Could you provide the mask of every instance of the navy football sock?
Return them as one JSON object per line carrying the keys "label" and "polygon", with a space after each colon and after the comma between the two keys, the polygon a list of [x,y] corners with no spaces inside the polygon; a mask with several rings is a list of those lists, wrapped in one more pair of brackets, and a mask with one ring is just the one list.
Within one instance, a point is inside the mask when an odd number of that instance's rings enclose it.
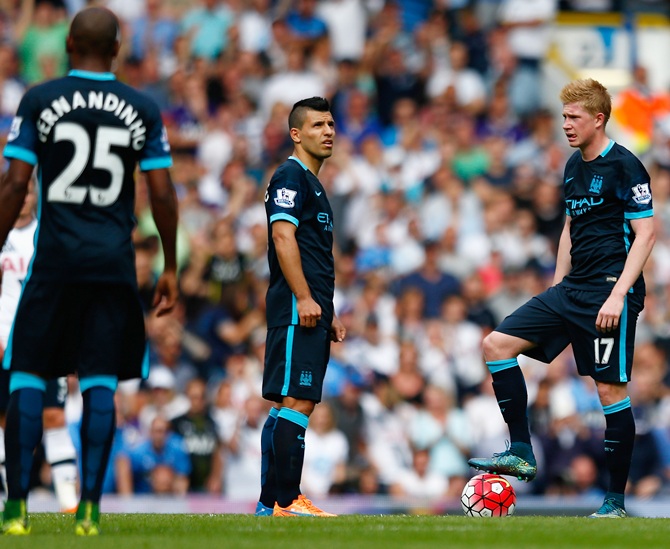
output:
{"label": "navy football sock", "polygon": [[494,391],[503,417],[509,428],[511,443],[520,442],[530,444],[530,434],[527,416],[527,390],[524,378],[516,358],[506,360],[494,361],[486,363],[492,375]]}
{"label": "navy football sock", "polygon": [[269,415],[264,425],[261,437],[261,449],[262,453],[261,470],[261,494],[259,499],[262,504],[267,507],[272,508],[277,500],[277,491],[275,465],[275,458],[272,445],[273,431],[277,422],[277,418],[279,410],[273,407],[270,411]]}
{"label": "navy football sock", "polygon": [[95,386],[83,392],[83,408],[81,428],[82,462],[82,477],[81,500],[96,503],[100,501],[103,483],[115,430],[116,423],[114,401],[114,391],[106,387]]}
{"label": "navy football sock", "polygon": [[305,434],[308,423],[308,416],[288,408],[282,408],[279,412],[272,439],[275,459],[277,486],[277,501],[280,507],[288,507],[300,494],[300,484],[304,459],[304,442]]}
{"label": "navy football sock", "polygon": [[5,436],[8,500],[23,500],[27,499],[30,486],[30,478],[33,462],[33,455],[42,437],[44,391],[36,388],[21,388],[11,393],[7,410]]}
{"label": "navy football sock", "polygon": [[623,498],[631,464],[635,435],[635,424],[629,397],[615,404],[603,407],[606,421],[605,440],[605,458],[608,471],[610,475],[608,497],[620,496],[620,505],[623,506]]}

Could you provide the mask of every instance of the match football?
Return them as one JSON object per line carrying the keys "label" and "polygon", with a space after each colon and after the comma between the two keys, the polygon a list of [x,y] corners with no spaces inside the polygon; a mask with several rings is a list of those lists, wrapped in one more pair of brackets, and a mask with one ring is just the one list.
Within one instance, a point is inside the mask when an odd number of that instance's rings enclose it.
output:
{"label": "match football", "polygon": [[477,517],[499,517],[510,516],[514,513],[516,504],[516,496],[513,486],[503,477],[498,475],[485,473],[471,478],[465,486],[461,495],[461,506],[466,516]]}

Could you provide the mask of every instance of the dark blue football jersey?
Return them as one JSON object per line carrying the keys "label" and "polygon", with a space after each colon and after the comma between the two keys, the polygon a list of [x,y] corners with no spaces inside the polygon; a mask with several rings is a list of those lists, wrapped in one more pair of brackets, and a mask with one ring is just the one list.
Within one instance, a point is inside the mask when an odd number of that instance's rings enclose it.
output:
{"label": "dark blue football jersey", "polygon": [[[606,150],[594,160],[587,162],[583,160],[579,151],[575,152],[566,164],[564,175],[564,191],[567,215],[571,217],[570,233],[571,237],[571,258],[572,266],[570,272],[564,279],[563,284],[569,287],[585,290],[598,290],[611,289],[623,270],[628,253],[635,236],[630,224],[631,220],[653,216],[653,210],[650,177],[643,165],[632,153],[611,140]],[[633,286],[633,291],[645,293],[644,281],[641,275]]]}
{"label": "dark blue football jersey", "polygon": [[271,224],[279,220],[291,222],[297,227],[295,234],[299,248],[303,271],[314,300],[322,307],[322,315],[319,323],[330,328],[333,316],[334,273],[333,244],[333,217],[331,208],[324,189],[318,179],[298,158],[291,156],[288,160],[278,167],[270,181],[265,197],[265,206],[268,224],[269,243],[268,258],[270,269],[270,281],[266,300],[267,320],[268,328],[299,324],[295,298],[284,277],[279,264],[271,233]]}
{"label": "dark blue football jersey", "polygon": [[168,141],[158,108],[151,99],[117,80],[113,74],[72,70],[66,77],[47,82],[30,89],[23,98],[13,121],[4,154],[7,159],[18,159],[37,166],[39,198],[35,253],[28,277],[44,280],[123,282],[135,284],[135,268],[131,234],[136,222],[134,215],[134,174],[137,164],[144,171],[170,167],[172,163]]}

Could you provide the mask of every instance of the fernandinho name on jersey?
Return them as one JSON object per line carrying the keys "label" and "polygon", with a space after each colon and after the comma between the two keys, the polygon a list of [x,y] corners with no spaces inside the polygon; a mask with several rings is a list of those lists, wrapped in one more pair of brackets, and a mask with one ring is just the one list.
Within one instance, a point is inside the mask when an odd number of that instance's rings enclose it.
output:
{"label": "fernandinho name on jersey", "polygon": [[46,108],[42,111],[36,124],[39,140],[45,143],[52,129],[59,120],[66,114],[82,108],[99,110],[112,113],[125,124],[131,134],[131,147],[137,151],[141,150],[146,141],[146,127],[143,120],[138,117],[138,112],[135,107],[111,92],[95,91],[87,91],[85,96],[80,90],[75,90],[70,98],[63,95],[52,101],[50,108]]}

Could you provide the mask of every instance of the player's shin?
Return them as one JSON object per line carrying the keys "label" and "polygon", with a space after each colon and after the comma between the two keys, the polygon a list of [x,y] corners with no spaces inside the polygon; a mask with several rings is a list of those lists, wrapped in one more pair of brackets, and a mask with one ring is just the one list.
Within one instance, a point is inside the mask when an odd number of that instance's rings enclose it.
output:
{"label": "player's shin", "polygon": [[107,387],[95,386],[82,391],[83,403],[83,408],[81,429],[82,451],[82,457],[81,502],[99,503],[105,474],[116,425],[114,401],[114,391]]}
{"label": "player's shin", "polygon": [[527,416],[527,407],[528,401],[526,383],[516,358],[486,363],[492,375],[494,390],[501,413],[510,430],[510,440],[512,444],[519,443],[530,444],[530,435]]}

